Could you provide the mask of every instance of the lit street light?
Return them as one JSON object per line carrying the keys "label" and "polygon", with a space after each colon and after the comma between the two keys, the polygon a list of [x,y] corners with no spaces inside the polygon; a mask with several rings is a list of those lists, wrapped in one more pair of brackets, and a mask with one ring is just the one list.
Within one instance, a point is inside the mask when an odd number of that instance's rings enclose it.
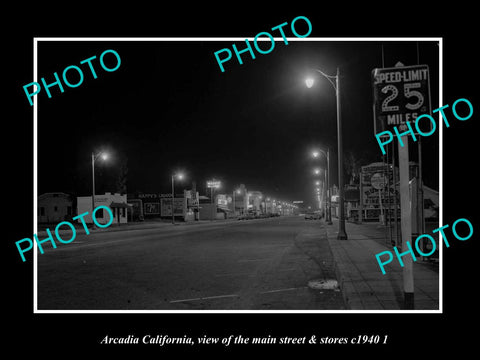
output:
{"label": "lit street light", "polygon": [[171,178],[172,192],[172,200],[171,204],[172,218],[172,224],[175,224],[174,205],[175,192],[174,191],[174,184],[175,176],[178,180],[182,180],[184,177],[185,176],[181,173],[175,173],[177,174],[172,174]]}
{"label": "lit street light", "polygon": [[[322,149],[312,151],[312,155],[315,159],[319,156],[320,152],[324,154],[326,158],[327,162],[325,177],[326,185],[325,189],[326,191],[326,212],[325,216],[326,222],[328,225],[332,225],[331,216],[331,206],[330,183],[330,169],[329,152],[329,148],[327,148],[326,151]],[[315,185],[319,185],[319,181],[317,181]]]}
{"label": "lit street light", "polygon": [[99,156],[104,161],[108,159],[108,154],[104,152],[100,152],[96,154],[93,151],[91,155],[92,165],[92,213],[95,208],[95,165],[94,167],[95,162],[98,158]]}
{"label": "lit street light", "polygon": [[237,215],[236,214],[236,198],[235,194],[241,195],[239,194],[241,194],[241,190],[239,189],[235,190],[234,189],[232,196],[233,194],[233,216]]}
{"label": "lit street light", "polygon": [[[340,80],[340,71],[337,66],[337,72],[335,76],[328,75],[320,70],[316,69],[315,70],[326,78],[332,85],[335,91],[336,97],[337,119],[338,156],[338,171],[339,193],[339,229],[337,237],[338,240],[345,240],[348,238],[345,230],[344,197],[343,165],[343,156],[342,133],[341,113]],[[310,88],[314,85],[314,78],[308,78],[305,82],[307,87]]]}
{"label": "lit street light", "polygon": [[267,202],[270,202],[270,197],[266,197],[264,202],[265,208],[265,214],[266,214],[268,213],[268,209],[266,208],[268,207]]}
{"label": "lit street light", "polygon": [[304,81],[306,82],[306,86],[309,88],[311,88],[312,87],[314,83],[314,79],[312,78],[308,78]]}

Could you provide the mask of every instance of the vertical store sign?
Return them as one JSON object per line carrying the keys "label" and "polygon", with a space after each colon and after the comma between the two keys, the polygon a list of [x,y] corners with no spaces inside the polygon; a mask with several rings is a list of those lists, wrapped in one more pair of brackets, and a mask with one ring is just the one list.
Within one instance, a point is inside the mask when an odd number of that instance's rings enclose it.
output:
{"label": "vertical store sign", "polygon": [[[393,132],[393,127],[396,126],[401,130],[404,123],[414,121],[419,115],[431,113],[429,74],[429,70],[427,65],[418,65],[414,66],[405,66],[390,68],[373,69],[372,73],[374,104],[374,134],[384,131],[389,131]],[[425,132],[431,132],[431,123],[427,122],[430,127],[430,129],[420,129]]]}

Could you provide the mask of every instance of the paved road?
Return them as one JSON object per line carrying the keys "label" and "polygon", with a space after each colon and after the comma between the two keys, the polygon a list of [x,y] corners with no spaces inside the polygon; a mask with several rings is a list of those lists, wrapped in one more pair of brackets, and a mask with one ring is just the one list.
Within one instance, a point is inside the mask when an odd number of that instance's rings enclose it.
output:
{"label": "paved road", "polygon": [[153,228],[138,226],[133,229],[97,232],[89,235],[78,235],[74,242],[67,245],[59,244],[56,249],[46,249],[43,255],[38,254],[38,310],[202,310],[280,310],[345,309],[341,294],[338,290],[317,290],[307,286],[310,280],[334,279],[333,259],[325,235],[323,221],[304,220],[301,216],[276,218],[230,222],[217,222],[189,225],[166,225]]}

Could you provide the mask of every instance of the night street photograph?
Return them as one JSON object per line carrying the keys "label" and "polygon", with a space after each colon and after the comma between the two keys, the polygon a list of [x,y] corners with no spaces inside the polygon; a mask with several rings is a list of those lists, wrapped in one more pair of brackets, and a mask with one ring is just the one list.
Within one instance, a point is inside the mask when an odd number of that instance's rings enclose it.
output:
{"label": "night street photograph", "polygon": [[[441,190],[441,116],[433,110],[440,106],[442,45],[441,38],[302,38],[293,35],[287,26],[288,43],[276,32],[274,43],[266,36],[247,38],[46,38],[37,41],[37,82],[43,88],[32,98],[36,111],[34,156],[36,175],[34,189],[38,240],[53,238],[42,243],[43,253],[36,246],[24,256],[34,264],[34,303],[36,312],[111,312],[134,311],[171,312],[293,312],[405,311],[438,312],[442,307],[440,247],[425,237],[415,242],[418,235],[429,234],[439,245]],[[392,128],[405,131],[409,120],[417,137],[403,135],[404,147]],[[418,129],[412,126],[421,114],[431,115],[437,125],[434,131],[423,117]],[[394,251],[404,251],[407,238],[416,251],[399,258]],[[308,29],[301,19],[296,22],[298,34],[306,34]],[[73,225],[76,240],[63,244],[57,238],[72,239],[72,229],[63,221]],[[458,103],[458,116],[468,113],[468,106]],[[30,106],[28,92],[23,106]],[[453,125],[452,110],[446,109]]]}

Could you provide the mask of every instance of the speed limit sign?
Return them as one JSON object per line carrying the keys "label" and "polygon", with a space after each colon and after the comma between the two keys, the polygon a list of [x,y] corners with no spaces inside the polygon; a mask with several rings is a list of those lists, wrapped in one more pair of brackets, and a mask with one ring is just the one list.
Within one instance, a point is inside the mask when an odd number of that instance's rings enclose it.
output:
{"label": "speed limit sign", "polygon": [[[372,72],[372,77],[374,92],[374,130],[375,134],[384,131],[393,131],[394,126],[400,129],[407,121],[414,122],[417,117],[423,114],[428,114],[431,112],[430,99],[429,76],[429,70],[427,65],[417,65],[415,66],[406,66],[387,68],[374,69]],[[431,122],[423,122],[427,124],[425,129],[421,128],[421,132],[431,132]]]}

